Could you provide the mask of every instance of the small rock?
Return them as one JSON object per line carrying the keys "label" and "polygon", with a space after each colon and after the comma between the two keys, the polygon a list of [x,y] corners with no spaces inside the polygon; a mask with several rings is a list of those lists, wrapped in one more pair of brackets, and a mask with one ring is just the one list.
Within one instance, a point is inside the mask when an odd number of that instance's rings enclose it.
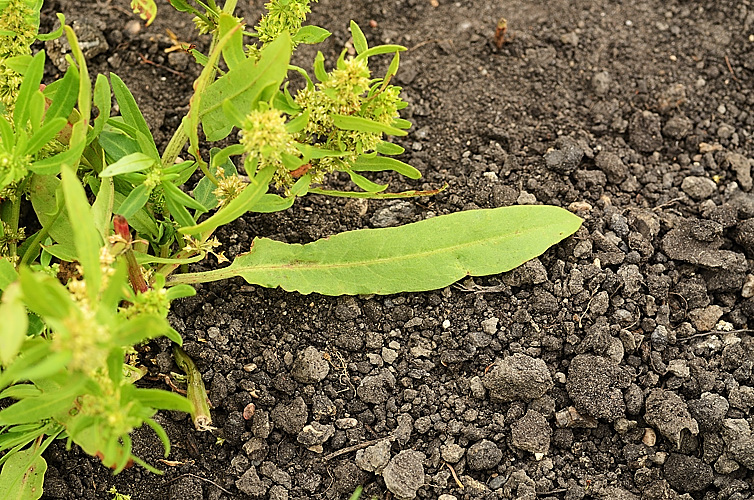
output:
{"label": "small rock", "polygon": [[502,459],[503,453],[494,442],[484,439],[472,445],[468,450],[466,456],[469,469],[477,471],[491,469],[497,466]]}
{"label": "small rock", "polygon": [[555,413],[556,425],[560,428],[597,428],[598,424],[597,420],[591,416],[587,415],[581,415],[575,407],[571,406]]}
{"label": "small rock", "polygon": [[260,479],[256,471],[256,467],[252,466],[237,480],[235,482],[236,487],[243,493],[252,497],[261,497],[266,494],[270,486],[268,482]]}
{"label": "small rock", "polygon": [[498,328],[497,327],[499,320],[497,317],[492,317],[487,319],[486,319],[481,322],[482,330],[489,335],[493,335],[497,333]]}
{"label": "small rock", "polygon": [[693,128],[693,122],[685,116],[681,115],[675,115],[668,120],[662,130],[664,135],[677,140],[680,140],[684,138],[690,133]]}
{"label": "small rock", "polygon": [[712,330],[724,313],[723,309],[717,305],[711,305],[706,307],[695,309],[689,312],[689,317],[696,330],[700,332],[706,332]]}
{"label": "small rock", "polygon": [[533,205],[537,203],[536,196],[532,194],[522,190],[516,200],[517,204],[522,205]]}
{"label": "small rock", "polygon": [[656,434],[652,428],[645,428],[644,434],[642,438],[642,443],[649,447],[655,446],[656,442]]}
{"label": "small rock", "polygon": [[732,456],[737,462],[751,470],[754,470],[754,435],[751,435],[742,437],[732,442],[729,447],[729,450]]}
{"label": "small rock", "polygon": [[370,220],[371,225],[378,228],[391,227],[396,226],[404,223],[412,218],[414,213],[414,206],[412,203],[404,201],[399,201],[377,210]]}
{"label": "small rock", "polygon": [[693,199],[698,201],[706,199],[713,195],[717,190],[717,184],[711,179],[705,177],[689,176],[682,181],[681,188],[687,195]]}
{"label": "small rock", "polygon": [[751,191],[754,184],[751,174],[751,160],[738,153],[726,153],[724,164],[729,165],[732,170],[736,173],[738,183],[744,191]]}
{"label": "small rock", "polygon": [[659,115],[648,111],[637,111],[631,118],[629,124],[629,142],[638,152],[649,153],[659,150],[662,146],[663,139],[660,128],[661,122]]}
{"label": "small rock", "polygon": [[511,426],[511,431],[512,443],[514,447],[533,453],[538,460],[545,455],[549,449],[552,431],[547,421],[543,415],[537,411],[529,410],[525,415]]}
{"label": "small rock", "polygon": [[380,474],[388,464],[390,460],[390,454],[391,444],[389,440],[385,439],[377,443],[362,450],[358,450],[356,454],[355,463],[363,470]]}
{"label": "small rock", "polygon": [[618,184],[625,180],[628,175],[628,169],[619,156],[611,152],[602,150],[594,159],[596,166],[606,174],[608,181],[614,184]]}
{"label": "small rock", "polygon": [[308,384],[313,384],[322,381],[328,374],[330,369],[330,365],[323,357],[322,353],[314,347],[309,346],[297,357],[293,364],[291,373],[294,379],[301,383]]}
{"label": "small rock", "polygon": [[695,457],[676,453],[671,453],[668,457],[664,465],[663,471],[667,480],[672,487],[683,492],[691,492],[703,490],[711,484],[714,478],[712,467]]}
{"label": "small rock", "polygon": [[392,458],[382,474],[386,486],[395,496],[397,500],[410,500],[416,497],[416,491],[424,485],[424,469],[423,462],[425,458],[423,453],[405,449]]}
{"label": "small rock", "polygon": [[679,448],[681,444],[683,430],[685,430],[696,436],[699,432],[698,422],[693,419],[686,404],[676,393],[662,389],[653,389],[645,401],[645,421],[656,429]]}
{"label": "small rock", "polygon": [[320,447],[311,451],[321,452],[321,445],[323,444],[334,435],[335,431],[334,426],[322,424],[316,421],[314,421],[305,426],[297,436],[297,441],[304,446],[310,449],[314,447]]}
{"label": "small rock", "polygon": [[544,158],[546,167],[551,170],[560,174],[567,175],[576,170],[584,155],[584,151],[575,140],[569,137],[559,137],[556,142],[557,149],[552,150],[545,154]]}
{"label": "small rock", "polygon": [[442,459],[447,462],[453,464],[458,462],[463,456],[465,452],[465,449],[459,445],[455,443],[445,445],[441,445],[440,450]]}
{"label": "small rock", "polygon": [[482,379],[478,376],[473,376],[469,381],[469,385],[470,391],[472,395],[475,399],[483,400],[486,396],[486,391]]}
{"label": "small rock", "polygon": [[591,81],[592,88],[595,94],[601,96],[606,95],[610,89],[612,82],[609,72],[605,71],[601,71],[594,74]]}
{"label": "small rock", "polygon": [[740,253],[727,250],[718,250],[724,244],[724,240],[721,236],[722,226],[712,221],[694,220],[678,221],[676,227],[667,233],[662,240],[662,247],[667,256],[674,259],[709,268],[717,268],[737,272],[745,272],[747,268],[745,255]]}
{"label": "small rock", "polygon": [[528,476],[524,470],[515,470],[506,482],[502,489],[502,498],[522,500],[536,500],[537,496],[535,481]]}
{"label": "small rock", "polygon": [[621,417],[625,417],[625,403],[621,389],[629,388],[630,382],[628,377],[614,361],[598,356],[582,354],[573,358],[569,367],[566,389],[576,408],[581,412],[597,418],[602,418],[612,422]]}
{"label": "small rock", "polygon": [[754,275],[747,275],[741,291],[741,296],[744,298],[749,298],[754,296]]}
{"label": "small rock", "polygon": [[272,420],[276,426],[289,434],[294,435],[302,430],[308,419],[309,415],[307,406],[302,397],[298,396],[290,404],[279,404],[272,410],[271,415]]}
{"label": "small rock", "polygon": [[491,399],[505,402],[512,401],[530,401],[540,397],[553,387],[552,378],[545,362],[520,353],[515,354],[495,363],[493,367],[484,377],[483,381],[484,387],[489,390]]}
{"label": "small rock", "polygon": [[375,404],[381,404],[385,402],[389,396],[388,389],[392,385],[389,380],[387,380],[383,373],[379,375],[372,375],[364,377],[364,378],[357,389],[357,394],[360,399],[365,402]]}

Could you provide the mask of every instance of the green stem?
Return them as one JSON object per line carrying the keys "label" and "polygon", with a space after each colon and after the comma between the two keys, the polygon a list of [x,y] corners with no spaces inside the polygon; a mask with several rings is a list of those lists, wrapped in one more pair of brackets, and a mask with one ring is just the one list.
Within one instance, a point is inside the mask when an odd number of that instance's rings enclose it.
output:
{"label": "green stem", "polygon": [[186,273],[173,276],[166,281],[167,286],[170,286],[180,284],[194,284],[217,281],[230,278],[238,275],[229,266],[224,268],[216,269],[209,271],[194,273]]}
{"label": "green stem", "polygon": [[[165,276],[166,277],[173,273],[178,267],[182,265],[181,263],[174,263],[170,264],[164,264],[158,268],[156,272]],[[193,251],[181,251],[174,256],[175,259],[180,259],[180,260],[193,257],[197,253]],[[205,242],[213,235],[214,230],[211,230],[201,236],[199,240],[201,244]]]}
{"label": "green stem", "polygon": [[193,361],[180,346],[174,344],[173,351],[175,360],[177,365],[185,372],[187,379],[187,397],[193,408],[191,416],[195,426],[198,431],[206,431],[211,429],[212,422],[206,390],[202,379],[201,374]]}
{"label": "green stem", "polygon": [[[17,233],[19,226],[20,219],[21,197],[20,190],[19,193],[14,201],[11,202],[11,211],[8,223],[13,231]],[[14,238],[8,243],[9,254],[13,262],[16,258],[18,246],[18,241]]]}
{"label": "green stem", "polygon": [[[188,140],[188,134],[185,129],[185,123],[190,111],[186,115],[170,140],[163,153],[162,160],[162,166],[168,166],[173,165]],[[202,79],[201,77],[194,83],[198,85],[194,91],[194,95],[201,95],[213,80],[217,71],[213,68],[210,78]],[[222,11],[232,15],[236,7],[237,0],[227,0]],[[209,54],[213,52],[219,40],[219,28],[212,33],[212,40],[210,45]],[[204,174],[216,185],[218,184],[217,180],[200,161],[200,166]]]}

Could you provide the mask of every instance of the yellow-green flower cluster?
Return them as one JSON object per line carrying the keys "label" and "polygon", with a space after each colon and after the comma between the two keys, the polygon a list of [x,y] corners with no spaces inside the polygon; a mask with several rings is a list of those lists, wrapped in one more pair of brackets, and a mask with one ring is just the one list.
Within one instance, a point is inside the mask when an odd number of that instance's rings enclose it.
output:
{"label": "yellow-green flower cluster", "polygon": [[[285,169],[282,163],[283,154],[296,154],[294,137],[287,131],[285,118],[279,110],[273,108],[253,110],[247,115],[242,125],[240,142],[243,146],[247,155],[246,166],[250,165],[252,160],[256,160],[258,169],[274,164],[279,169]],[[247,169],[249,175],[255,174]]]}
{"label": "yellow-green flower cluster", "polygon": [[310,10],[310,0],[272,0],[265,5],[267,12],[261,19],[256,29],[259,40],[265,44],[270,42],[286,30],[293,36],[297,33]]}
{"label": "yellow-green flower cluster", "polygon": [[33,21],[35,12],[31,5],[26,0],[8,0],[5,7],[0,12],[0,32],[9,32],[14,34],[0,34],[0,103],[5,108],[5,112],[9,114],[14,107],[16,96],[22,80],[20,75],[5,65],[5,60],[11,57],[30,54],[30,47],[36,37],[37,29]]}
{"label": "yellow-green flower cluster", "polygon": [[0,188],[4,188],[24,178],[28,173],[31,159],[27,156],[18,156],[6,151],[0,151]]}

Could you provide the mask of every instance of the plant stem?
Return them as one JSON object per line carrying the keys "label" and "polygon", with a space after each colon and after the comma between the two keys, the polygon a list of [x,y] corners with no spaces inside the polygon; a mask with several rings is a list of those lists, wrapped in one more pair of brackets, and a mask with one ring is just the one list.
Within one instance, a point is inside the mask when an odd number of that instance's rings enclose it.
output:
{"label": "plant stem", "polygon": [[195,426],[198,431],[206,431],[211,429],[212,421],[205,387],[202,379],[201,374],[193,361],[180,346],[174,344],[173,351],[175,360],[178,366],[186,373],[187,379],[187,397],[192,405],[193,409],[191,416]]}

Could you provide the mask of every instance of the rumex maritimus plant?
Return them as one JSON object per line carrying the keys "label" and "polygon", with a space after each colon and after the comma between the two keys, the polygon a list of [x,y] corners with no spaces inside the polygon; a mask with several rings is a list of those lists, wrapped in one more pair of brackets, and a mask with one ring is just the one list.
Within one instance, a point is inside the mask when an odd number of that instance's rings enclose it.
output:
{"label": "rumex maritimus plant", "polygon": [[[392,84],[404,48],[396,45],[370,47],[356,23],[351,24],[355,56],[343,51],[329,71],[320,52],[313,61],[313,75],[289,62],[297,44],[322,42],[330,33],[320,28],[302,25],[310,3],[304,0],[273,1],[253,33],[233,13],[236,2],[197,4],[172,0],[172,6],[193,16],[199,31],[213,37],[207,54],[190,49],[201,69],[187,115],[161,152],[133,96],[118,75],[97,76],[92,86],[74,31],[61,20],[61,30],[48,36],[65,35],[72,50],[67,71],[58,81],[44,82],[44,51],[32,55],[29,44],[37,38],[39,3],[15,0],[1,11],[16,24],[0,25],[0,36],[10,37],[18,47],[0,61],[9,78],[0,123],[0,174],[2,235],[0,239],[0,313],[7,321],[0,332],[0,398],[5,402],[0,414],[0,493],[23,498],[39,498],[45,464],[41,454],[55,438],[67,439],[118,472],[134,462],[155,470],[132,454],[130,432],[145,423],[155,429],[169,453],[168,437],[153,417],[159,408],[189,412],[200,430],[211,427],[205,392],[196,368],[178,347],[175,362],[188,374],[188,398],[162,390],[141,388],[134,384],[142,375],[133,347],[154,337],[165,336],[180,346],[181,338],[165,320],[171,301],[194,293],[188,284],[239,276],[251,283],[305,293],[345,294],[417,291],[443,287],[466,275],[494,274],[512,269],[574,232],[581,220],[560,208],[537,206],[468,211],[394,228],[353,231],[305,245],[291,245],[263,238],[255,239],[248,253],[238,256],[230,265],[202,273],[178,273],[179,268],[213,255],[222,262],[215,230],[250,212],[287,210],[297,198],[309,194],[380,199],[430,195],[438,191],[393,193],[369,178],[370,172],[393,171],[410,179],[420,178],[419,171],[396,158],[404,150],[386,138],[405,135],[410,123],[400,118],[400,88]],[[345,171],[355,190],[337,191],[325,188],[329,174]],[[375,78],[369,67],[370,57],[392,56],[385,75]],[[302,76],[304,87],[292,92],[287,84],[291,71]],[[150,20],[155,14],[154,5],[142,0],[135,7]],[[23,204],[30,204],[37,221],[27,224],[20,216]],[[110,114],[113,95],[120,111],[118,116]],[[197,170],[202,180],[186,186]]]}

